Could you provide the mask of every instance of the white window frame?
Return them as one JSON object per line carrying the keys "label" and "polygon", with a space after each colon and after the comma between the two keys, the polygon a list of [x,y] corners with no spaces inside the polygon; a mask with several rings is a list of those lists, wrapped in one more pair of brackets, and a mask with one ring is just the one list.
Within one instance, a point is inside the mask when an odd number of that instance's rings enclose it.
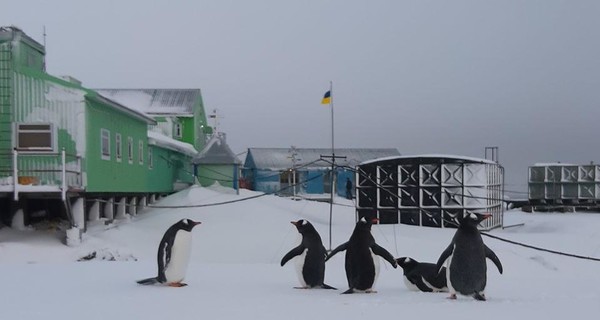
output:
{"label": "white window frame", "polygon": [[107,129],[102,128],[100,131],[101,131],[100,138],[100,149],[101,159],[104,160],[111,160],[110,139],[110,131]]}
{"label": "white window frame", "polygon": [[153,167],[153,158],[152,147],[148,146],[148,165],[149,169],[152,169]]}
{"label": "white window frame", "polygon": [[128,137],[128,160],[129,164],[132,164],[133,162],[133,139],[132,137]]}
{"label": "white window frame", "polygon": [[144,164],[144,144],[142,140],[139,140],[138,143],[138,148],[139,164],[142,165]]}
{"label": "white window frame", "polygon": [[116,153],[116,158],[117,162],[121,162],[122,160],[122,137],[120,133],[115,133],[115,137]]}
{"label": "white window frame", "polygon": [[180,123],[175,123],[174,128],[174,136],[179,139],[182,138],[182,124]]}
{"label": "white window frame", "polygon": [[[40,153],[56,153],[57,139],[56,130],[55,126],[51,123],[38,123],[15,123],[15,147],[19,152]],[[50,146],[32,147],[24,147],[20,145],[20,135],[30,133],[45,133],[47,132],[50,136]],[[35,129],[31,128],[27,129],[22,128],[22,126],[47,126],[47,128],[41,128]]]}

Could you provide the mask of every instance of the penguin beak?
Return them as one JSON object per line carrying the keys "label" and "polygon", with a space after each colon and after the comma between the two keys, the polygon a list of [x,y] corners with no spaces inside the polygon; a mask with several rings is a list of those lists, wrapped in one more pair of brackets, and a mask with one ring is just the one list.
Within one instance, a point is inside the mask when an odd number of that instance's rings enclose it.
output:
{"label": "penguin beak", "polygon": [[371,219],[371,221],[372,224],[376,224],[380,221],[379,220],[378,218],[375,218]]}
{"label": "penguin beak", "polygon": [[296,226],[298,226],[298,221],[291,221],[290,223]]}
{"label": "penguin beak", "polygon": [[200,221],[197,221],[193,222],[194,226],[201,224],[201,222]]}
{"label": "penguin beak", "polygon": [[492,217],[492,214],[486,213],[487,214],[483,214],[483,220],[487,219]]}

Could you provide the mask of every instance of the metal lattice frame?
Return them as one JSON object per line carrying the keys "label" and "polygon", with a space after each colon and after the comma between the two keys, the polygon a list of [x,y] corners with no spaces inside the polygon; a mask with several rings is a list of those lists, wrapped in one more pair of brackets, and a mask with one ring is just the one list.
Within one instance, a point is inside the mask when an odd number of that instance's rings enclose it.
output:
{"label": "metal lattice frame", "polygon": [[357,183],[357,212],[358,216],[376,217],[380,219],[380,223],[398,223],[445,228],[455,226],[457,215],[467,212],[487,212],[492,214],[492,218],[485,221],[482,226],[485,230],[503,226],[503,169],[499,164],[485,159],[432,157],[397,157],[399,158],[372,161],[358,166],[356,179]]}

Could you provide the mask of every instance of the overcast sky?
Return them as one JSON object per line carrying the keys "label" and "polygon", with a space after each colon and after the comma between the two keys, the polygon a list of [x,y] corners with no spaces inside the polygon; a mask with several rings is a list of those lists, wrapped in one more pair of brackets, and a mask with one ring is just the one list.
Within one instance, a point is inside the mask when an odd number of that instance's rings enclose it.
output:
{"label": "overcast sky", "polygon": [[94,2],[71,0],[40,1],[20,0],[1,7],[0,24],[17,26],[39,42],[43,42],[43,26],[47,31],[47,71],[54,75],[72,75],[89,88],[201,88],[207,114],[216,108],[222,116],[219,129],[227,133],[228,142],[235,152],[243,152],[249,147],[331,147],[330,109],[319,102],[332,80],[335,114],[335,147],[395,147],[404,155],[440,153],[484,158],[485,146],[499,146],[499,161],[506,169],[507,189],[523,189],[527,182],[527,167],[538,162],[600,163],[600,11],[600,1],[569,0],[427,1],[274,0],[154,1],[103,0]]}

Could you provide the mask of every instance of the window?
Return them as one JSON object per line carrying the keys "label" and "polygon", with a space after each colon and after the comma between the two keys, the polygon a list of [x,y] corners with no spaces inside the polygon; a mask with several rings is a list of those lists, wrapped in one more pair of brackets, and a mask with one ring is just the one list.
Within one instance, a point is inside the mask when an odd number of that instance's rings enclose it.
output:
{"label": "window", "polygon": [[54,132],[52,124],[17,124],[17,137],[16,146],[19,151],[53,152],[55,144],[54,141]]}
{"label": "window", "polygon": [[105,129],[101,129],[101,158],[104,160],[110,160],[110,131],[109,131]]}
{"label": "window", "polygon": [[139,140],[138,144],[138,148],[139,164],[143,164],[144,162],[144,145],[142,140]]}
{"label": "window", "polygon": [[116,159],[119,163],[121,161],[122,157],[122,143],[121,134],[117,133],[115,135],[116,153]]}
{"label": "window", "polygon": [[176,123],[175,126],[174,134],[176,138],[181,138],[182,136],[182,124],[180,123]]}
{"label": "window", "polygon": [[128,160],[130,164],[133,163],[133,139],[132,137],[128,137]]}
{"label": "window", "polygon": [[154,168],[153,167],[153,158],[152,149],[149,145],[148,150],[148,164],[150,169]]}

